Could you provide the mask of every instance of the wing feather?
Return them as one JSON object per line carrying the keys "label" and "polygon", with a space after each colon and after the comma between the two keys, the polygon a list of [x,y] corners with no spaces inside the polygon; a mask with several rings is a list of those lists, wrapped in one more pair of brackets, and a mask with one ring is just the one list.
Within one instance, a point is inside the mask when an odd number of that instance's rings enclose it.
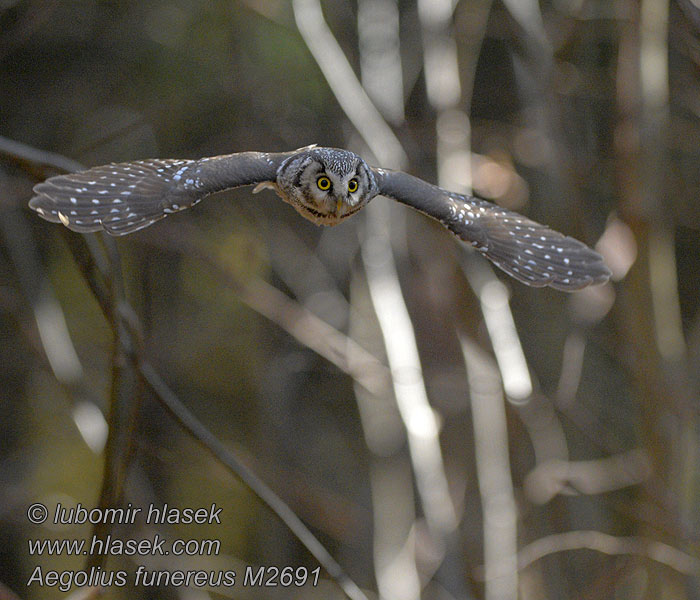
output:
{"label": "wing feather", "polygon": [[47,221],[61,223],[77,232],[92,232],[104,229],[109,234],[119,236],[139,230],[172,213],[191,207],[208,195],[224,189],[274,180],[279,166],[291,153],[266,153],[246,152],[196,160],[178,159],[152,159],[98,166],[84,171],[53,177],[33,187],[35,195],[28,205]]}
{"label": "wing feather", "polygon": [[519,214],[478,198],[450,192],[402,172],[373,169],[380,194],[393,198],[439,221],[454,234],[480,251],[499,268],[525,284],[535,287],[549,286],[564,291],[574,291],[592,284],[599,284],[608,280],[610,273],[601,256],[580,241],[562,234]]}
{"label": "wing feather", "polygon": [[197,199],[199,192],[196,185],[177,185],[194,167],[197,161],[152,159],[127,163],[103,165],[85,171],[53,177],[34,187],[35,196],[28,204],[47,220],[62,223],[73,230],[81,232],[89,232],[103,229],[113,235],[121,235],[132,232],[147,226],[171,212],[191,206]]}
{"label": "wing feather", "polygon": [[[197,160],[175,159],[153,159],[99,166],[85,171],[53,177],[35,186],[30,206],[47,220],[62,223],[71,229],[81,232],[104,230],[113,235],[123,235],[143,228],[171,213],[188,208],[208,195],[228,188],[274,182],[281,165],[298,151],[283,153],[266,153],[246,152]],[[439,221],[459,238],[471,244],[505,272],[526,284],[537,287],[548,286],[561,290],[570,291],[608,280],[610,273],[601,256],[582,243],[518,214],[481,199],[450,192],[402,172],[372,169],[376,191],[410,206]]]}

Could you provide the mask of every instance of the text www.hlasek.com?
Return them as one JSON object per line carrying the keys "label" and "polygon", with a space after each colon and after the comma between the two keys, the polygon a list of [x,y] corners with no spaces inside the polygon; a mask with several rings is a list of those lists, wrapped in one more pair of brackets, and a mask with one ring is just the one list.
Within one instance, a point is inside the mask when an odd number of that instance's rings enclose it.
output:
{"label": "text www.hlasek.com", "polygon": [[193,539],[176,539],[166,548],[167,540],[156,533],[153,539],[129,539],[123,540],[109,535],[103,540],[94,535],[87,545],[86,540],[72,539],[61,539],[57,540],[43,539],[30,539],[28,543],[30,555],[100,555],[123,556],[163,556],[171,554],[177,556],[210,556],[217,555],[220,550],[220,541],[215,539],[205,539],[201,540]]}

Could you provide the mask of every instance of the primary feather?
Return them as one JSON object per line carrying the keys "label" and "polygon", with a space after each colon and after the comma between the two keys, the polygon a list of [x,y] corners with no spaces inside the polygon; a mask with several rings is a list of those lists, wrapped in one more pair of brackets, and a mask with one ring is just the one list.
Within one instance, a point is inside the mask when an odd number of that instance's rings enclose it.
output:
{"label": "primary feather", "polygon": [[565,291],[572,291],[609,280],[610,272],[600,255],[578,240],[564,235],[514,212],[481,199],[448,191],[402,172],[375,169],[380,193],[410,206],[439,221],[462,240],[469,243],[482,253],[498,267],[520,281],[534,287],[548,286]]}
{"label": "primary feather", "polygon": [[28,205],[47,220],[61,223],[78,232],[93,232],[103,229],[113,235],[123,235],[146,227],[169,213],[187,208],[198,201],[198,178],[193,177],[191,171],[195,162],[190,160],[165,160],[154,159],[99,166],[85,171],[53,177],[35,186],[34,191],[36,195]]}
{"label": "primary feather", "polygon": [[[535,287],[550,286],[559,290],[571,291],[608,280],[610,273],[601,256],[584,244],[525,217],[484,200],[451,192],[402,172],[370,168],[359,156],[343,149],[308,147],[291,152],[281,153],[244,152],[196,160],[176,159],[153,159],[99,166],[85,171],[53,177],[36,186],[29,206],[47,220],[61,223],[78,232],[106,231],[112,235],[123,235],[146,227],[170,213],[189,208],[211,193],[243,185],[271,187],[303,216],[316,224],[335,225],[358,211],[378,194],[390,197],[436,219],[462,240],[471,244],[498,267],[522,282]],[[318,188],[319,176],[328,179],[328,187]]]}

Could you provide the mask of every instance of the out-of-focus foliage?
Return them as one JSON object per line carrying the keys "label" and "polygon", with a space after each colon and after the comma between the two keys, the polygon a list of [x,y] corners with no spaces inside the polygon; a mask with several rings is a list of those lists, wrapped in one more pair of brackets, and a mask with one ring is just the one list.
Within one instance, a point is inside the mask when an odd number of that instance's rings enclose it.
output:
{"label": "out-of-focus foliage", "polygon": [[[520,563],[517,580],[520,598],[698,598],[700,592],[700,470],[700,10],[693,0],[559,0],[532,4],[533,20],[501,3],[461,0],[448,20],[457,53],[463,95],[454,108],[468,111],[475,190],[599,248],[614,270],[614,283],[572,296],[504,281],[535,391],[526,401],[504,403]],[[428,397],[439,418],[442,459],[459,526],[446,548],[436,547],[413,489],[408,445],[391,396],[366,398],[350,377],[293,336],[264,307],[279,307],[271,285],[333,327],[351,335],[387,364],[360,254],[366,214],[333,229],[315,228],[268,191],[254,196],[247,189],[227,192],[118,242],[129,301],[143,325],[146,355],[190,409],[290,504],[361,587],[376,594],[378,578],[404,577],[403,562],[383,563],[378,518],[396,511],[397,530],[409,523],[402,560],[413,561],[424,598],[484,597],[484,533],[494,523],[484,522],[463,339],[492,354],[479,301],[464,275],[465,256],[445,230],[416,214],[393,209],[397,271],[415,333]],[[8,0],[0,3],[0,136],[92,165],[146,157],[195,157],[247,150],[287,150],[313,143],[366,151],[294,25],[293,7],[283,0],[206,2]],[[0,581],[23,599],[66,597],[54,587],[26,586],[36,566],[60,571],[83,569],[85,556],[29,556],[28,539],[88,538],[91,528],[34,526],[25,517],[31,502],[97,505],[102,478],[101,421],[94,408],[108,413],[113,338],[58,229],[27,210],[32,184],[51,173],[0,149]],[[135,434],[136,446],[125,489],[125,503],[224,507],[221,525],[167,526],[159,530],[169,537],[221,539],[219,556],[172,559],[109,557],[106,569],[169,568],[217,570],[267,564],[317,567],[307,552],[267,509],[189,437],[146,395]],[[394,126],[415,174],[436,182],[438,177],[436,110],[426,95],[423,53],[426,22],[414,1],[398,1],[405,121]],[[359,72],[358,2],[333,0],[323,3],[325,17],[353,67]],[[297,598],[341,597],[324,574],[320,588],[209,590],[210,597]],[[108,588],[106,598],[186,598],[182,588]],[[593,530],[613,537],[566,545],[551,534]],[[119,525],[114,535],[142,539],[153,530]],[[541,559],[531,542],[549,540]],[[46,347],[52,343],[58,365],[47,360]]]}

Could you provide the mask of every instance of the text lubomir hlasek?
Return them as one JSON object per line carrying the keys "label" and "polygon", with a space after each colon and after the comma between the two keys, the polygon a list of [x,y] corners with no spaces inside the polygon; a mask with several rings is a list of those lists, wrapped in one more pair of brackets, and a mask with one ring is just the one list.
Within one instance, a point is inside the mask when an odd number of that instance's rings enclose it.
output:
{"label": "text lubomir hlasek", "polygon": [[223,510],[214,503],[209,507],[203,507],[193,508],[189,507],[181,508],[171,507],[167,503],[161,506],[150,504],[146,510],[140,507],[136,507],[129,503],[125,507],[111,508],[87,508],[79,503],[74,507],[66,507],[58,503],[54,513],[53,524],[60,524],[106,523],[117,524],[134,524],[139,515],[144,515],[146,524],[221,524],[220,515]]}

